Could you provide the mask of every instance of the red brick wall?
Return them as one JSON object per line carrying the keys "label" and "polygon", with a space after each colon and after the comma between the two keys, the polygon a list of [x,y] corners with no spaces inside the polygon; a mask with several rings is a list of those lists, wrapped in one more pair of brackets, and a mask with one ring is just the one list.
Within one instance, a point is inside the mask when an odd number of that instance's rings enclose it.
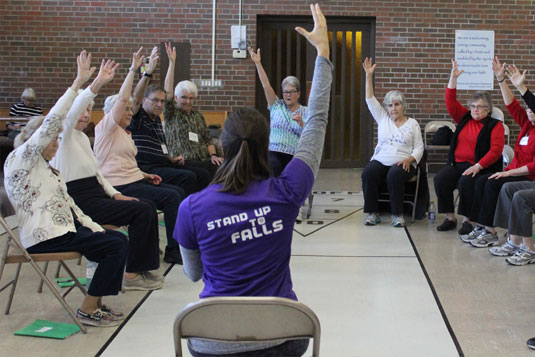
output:
{"label": "red brick wall", "polygon": [[[48,109],[71,82],[75,71],[75,56],[82,48],[92,52],[94,60],[110,57],[122,62],[122,71],[116,80],[102,91],[104,95],[118,91],[133,52],[140,44],[149,51],[152,46],[166,40],[180,41],[189,40],[192,46],[191,63],[191,78],[209,78],[211,71],[211,18],[212,4],[211,0],[99,1],[19,1],[3,0],[0,5],[2,30],[0,34],[0,108],[8,107],[18,99],[24,87],[31,86],[36,89],[41,104]],[[389,89],[400,89],[405,93],[409,103],[408,113],[423,123],[428,120],[448,119],[443,99],[454,49],[454,30],[459,29],[495,30],[495,49],[501,59],[529,70],[527,86],[534,86],[535,49],[534,2],[526,0],[505,1],[497,0],[413,0],[407,1],[370,0],[366,1],[324,1],[323,8],[326,15],[359,16],[376,16],[376,60],[379,66],[376,72],[376,92],[379,98]],[[255,68],[249,60],[233,59],[230,47],[230,26],[238,23],[238,0],[218,0],[217,5],[217,32],[216,77],[224,81],[224,89],[201,92],[197,105],[204,110],[230,110],[237,106],[254,106]],[[256,33],[256,14],[301,15],[310,12],[304,2],[263,0],[248,0],[243,3],[243,24],[247,25],[248,39],[254,41]],[[503,107],[500,93],[495,90],[494,101]],[[468,92],[463,91],[459,94],[464,103]],[[510,116],[506,112],[506,121],[513,127]]]}

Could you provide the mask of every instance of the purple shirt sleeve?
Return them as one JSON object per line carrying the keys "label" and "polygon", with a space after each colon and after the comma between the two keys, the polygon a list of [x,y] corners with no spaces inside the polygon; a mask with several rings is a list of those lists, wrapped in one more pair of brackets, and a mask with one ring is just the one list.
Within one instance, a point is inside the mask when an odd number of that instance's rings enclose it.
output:
{"label": "purple shirt sleeve", "polygon": [[173,235],[174,239],[182,246],[185,248],[193,250],[199,248],[197,240],[197,235],[194,228],[191,215],[189,201],[189,196],[180,204],[177,218],[180,217],[180,223],[175,224],[175,227]]}

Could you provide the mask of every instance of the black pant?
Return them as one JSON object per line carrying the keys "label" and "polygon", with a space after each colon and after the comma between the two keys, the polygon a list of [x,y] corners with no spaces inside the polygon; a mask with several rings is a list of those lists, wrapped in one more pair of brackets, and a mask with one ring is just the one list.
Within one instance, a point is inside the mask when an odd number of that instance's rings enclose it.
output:
{"label": "black pant", "polygon": [[364,213],[374,213],[379,212],[378,200],[381,187],[386,180],[390,200],[391,212],[393,215],[400,216],[403,214],[403,200],[405,189],[405,185],[406,181],[416,174],[416,170],[412,165],[409,172],[405,171],[401,165],[397,165],[387,166],[382,164],[376,160],[371,160],[365,167],[361,175],[364,198]]}
{"label": "black pant", "polygon": [[126,237],[122,233],[110,230],[94,233],[88,228],[79,225],[76,233],[70,232],[62,236],[44,241],[26,249],[30,253],[47,253],[73,251],[79,252],[89,260],[99,263],[88,290],[88,294],[94,297],[98,297],[110,295],[117,295],[121,288],[123,275],[128,249],[128,242]]}
{"label": "black pant", "polygon": [[139,167],[145,172],[158,175],[162,178],[162,183],[176,186],[179,190],[181,200],[190,194],[198,191],[197,178],[196,174],[192,171],[174,167],[172,166],[143,165]]}
{"label": "black pant", "polygon": [[237,353],[233,354],[219,355],[209,354],[197,352],[192,349],[188,342],[188,348],[192,356],[197,357],[219,357],[223,356],[228,357],[279,357],[283,356],[286,357],[299,357],[303,355],[306,351],[308,347],[309,343],[309,339],[301,339],[297,340],[289,340],[280,345],[265,349],[260,350]]}
{"label": "black pant", "polygon": [[292,159],[293,155],[288,154],[280,152],[273,151],[269,151],[268,159],[270,168],[271,168],[273,177],[277,177],[281,175],[285,168]]}
{"label": "black pant", "polygon": [[475,192],[469,219],[474,222],[487,226],[492,227],[494,223],[494,217],[499,195],[501,188],[505,183],[510,182],[524,181],[529,180],[526,176],[517,176],[505,177],[498,179],[487,179],[494,173],[487,173],[487,174],[479,176],[474,185]]}
{"label": "black pant", "polygon": [[475,188],[474,188],[476,180],[483,175],[494,172],[487,169],[481,170],[474,178],[470,175],[462,176],[462,173],[467,169],[473,165],[468,162],[460,162],[453,165],[447,165],[440,170],[434,178],[435,192],[437,196],[438,206],[438,213],[455,213],[453,193],[456,188],[459,190],[459,199],[458,214],[469,217],[471,212],[473,201],[474,203]]}
{"label": "black pant", "polygon": [[127,185],[116,186],[115,188],[126,195],[152,201],[156,206],[159,209],[163,211],[167,238],[167,246],[169,249],[176,248],[178,249],[178,243],[174,240],[173,235],[179,205],[182,200],[179,188],[174,185],[161,184],[157,186],[153,185],[146,181],[141,180]]}
{"label": "black pant", "polygon": [[[210,159],[206,160],[186,160],[185,164],[183,167],[188,170],[193,170],[197,176],[199,185],[202,186],[200,189],[207,187],[212,180],[219,166],[213,164]],[[203,170],[197,170],[201,168]],[[205,175],[207,171],[208,175]]]}
{"label": "black pant", "polygon": [[159,265],[159,245],[158,222],[156,207],[152,202],[147,200],[133,201],[121,201],[110,198],[105,192],[95,176],[73,181],[67,183],[68,193],[85,214],[101,225],[108,224],[119,226],[128,225],[129,246],[126,267],[126,272],[141,272],[158,269]]}

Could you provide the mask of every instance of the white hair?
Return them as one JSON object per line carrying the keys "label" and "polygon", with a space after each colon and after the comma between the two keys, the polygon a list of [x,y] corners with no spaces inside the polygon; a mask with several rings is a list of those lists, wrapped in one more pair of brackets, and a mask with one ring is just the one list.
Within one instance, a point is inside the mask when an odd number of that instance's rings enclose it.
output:
{"label": "white hair", "polygon": [[179,82],[176,86],[174,92],[175,96],[179,97],[185,92],[189,93],[193,93],[196,98],[198,94],[198,89],[195,83],[192,82],[188,80],[186,80]]}
{"label": "white hair", "polygon": [[[116,95],[108,96],[105,101],[103,110],[105,115],[109,113],[112,109],[119,97],[119,94],[114,94]],[[129,103],[133,105],[134,101],[132,97],[129,98]]]}
{"label": "white hair", "polygon": [[298,78],[294,76],[288,76],[282,81],[281,86],[281,88],[283,88],[287,85],[290,85],[294,87],[298,91],[300,91],[300,82]]}
{"label": "white hair", "polygon": [[28,99],[29,98],[36,99],[36,94],[33,88],[25,88],[21,95],[21,100],[24,100],[24,98]]}

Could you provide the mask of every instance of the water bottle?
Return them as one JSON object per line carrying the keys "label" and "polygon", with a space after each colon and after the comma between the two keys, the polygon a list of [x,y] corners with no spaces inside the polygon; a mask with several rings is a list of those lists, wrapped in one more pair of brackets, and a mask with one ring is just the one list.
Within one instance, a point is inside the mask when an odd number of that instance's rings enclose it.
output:
{"label": "water bottle", "polygon": [[86,266],[86,289],[89,289],[90,285],[91,282],[98,265],[98,263],[93,261],[88,261],[87,265]]}
{"label": "water bottle", "polygon": [[428,214],[429,221],[433,224],[435,223],[436,215],[434,201],[430,201],[430,204]]}

